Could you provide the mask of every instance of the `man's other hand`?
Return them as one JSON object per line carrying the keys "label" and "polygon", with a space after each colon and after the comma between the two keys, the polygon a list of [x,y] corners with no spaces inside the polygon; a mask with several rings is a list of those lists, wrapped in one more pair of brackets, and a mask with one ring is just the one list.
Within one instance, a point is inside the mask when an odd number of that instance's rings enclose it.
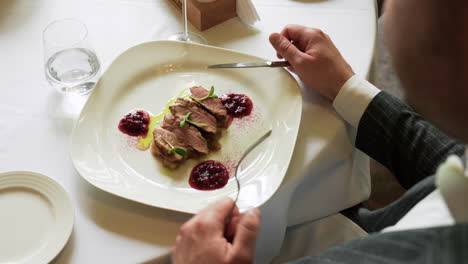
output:
{"label": "man's other hand", "polygon": [[176,244],[172,253],[172,264],[225,263],[252,263],[254,255],[255,245],[260,223],[260,214],[259,210],[255,208],[241,214],[236,207],[231,218],[227,221],[231,209],[234,204],[233,200],[227,198],[211,205],[193,217],[181,227],[180,232],[176,239]]}
{"label": "man's other hand", "polygon": [[331,40],[329,36],[320,30],[297,25],[288,25],[279,33],[272,33],[269,38],[270,42],[277,52],[278,58],[284,58],[293,66],[289,69],[296,73],[305,85],[326,98],[333,101],[341,88],[349,78],[351,78],[354,74],[353,70],[343,58],[340,53]]}

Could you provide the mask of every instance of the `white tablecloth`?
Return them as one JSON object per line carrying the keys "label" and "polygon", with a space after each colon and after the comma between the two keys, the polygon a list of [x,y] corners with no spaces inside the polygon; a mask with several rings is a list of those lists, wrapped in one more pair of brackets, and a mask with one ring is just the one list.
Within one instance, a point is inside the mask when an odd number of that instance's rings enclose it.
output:
{"label": "white tablecloth", "polygon": [[[75,170],[69,157],[70,133],[85,98],[66,98],[58,94],[45,82],[43,69],[42,30],[52,20],[69,17],[79,18],[87,24],[92,42],[105,69],[115,57],[128,48],[144,41],[162,39],[181,29],[178,13],[167,0],[1,0],[0,5],[0,78],[1,82],[0,105],[0,172],[14,170],[31,170],[50,176],[62,184],[72,198],[76,211],[74,231],[69,242],[54,263],[135,263],[147,261],[167,252],[174,242],[179,226],[191,216],[138,204],[103,192],[83,181]],[[270,259],[279,251],[286,227],[327,216],[363,200],[369,193],[368,167],[367,158],[353,147],[354,133],[336,114],[329,104],[312,94],[305,93],[302,123],[293,159],[283,185],[270,201],[261,208],[263,214],[261,234],[257,246],[257,261],[262,262]],[[375,33],[375,0],[338,0],[316,1],[278,0],[254,0],[262,21],[254,28],[247,28],[235,18],[202,33],[211,45],[228,48],[274,60],[275,54],[268,42],[268,33],[281,30],[288,22],[321,28],[328,33],[357,73],[364,76],[368,75],[373,56]]]}

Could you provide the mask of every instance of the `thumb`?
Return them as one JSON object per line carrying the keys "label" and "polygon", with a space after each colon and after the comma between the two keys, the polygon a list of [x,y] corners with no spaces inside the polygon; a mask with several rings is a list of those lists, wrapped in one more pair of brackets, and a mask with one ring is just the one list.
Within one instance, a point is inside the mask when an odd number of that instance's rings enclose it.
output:
{"label": "thumb", "polygon": [[256,208],[254,208],[249,210],[241,216],[237,227],[236,232],[233,243],[233,250],[237,256],[245,257],[247,259],[252,259],[254,254],[255,246],[260,224],[260,211]]}
{"label": "thumb", "polygon": [[293,64],[301,55],[302,57],[302,52],[285,37],[282,35],[278,33],[274,33],[270,35],[269,40],[274,49],[276,50],[279,56],[283,57],[288,61]]}

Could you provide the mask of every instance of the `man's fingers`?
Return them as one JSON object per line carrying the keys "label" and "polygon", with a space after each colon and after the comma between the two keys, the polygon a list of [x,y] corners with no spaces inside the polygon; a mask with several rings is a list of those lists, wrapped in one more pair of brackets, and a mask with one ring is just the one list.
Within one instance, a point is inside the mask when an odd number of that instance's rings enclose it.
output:
{"label": "man's fingers", "polygon": [[297,25],[287,25],[281,32],[280,34],[287,38],[289,40],[294,43],[294,44],[299,50],[303,51],[306,47],[308,42],[307,39],[307,34],[305,34],[308,29],[309,31],[309,28],[303,26]]}
{"label": "man's fingers", "polygon": [[218,217],[219,215],[223,216],[228,214],[234,204],[234,201],[230,198],[226,197],[209,205],[201,211],[198,215],[211,214]]}
{"label": "man's fingers", "polygon": [[275,49],[279,55],[283,57],[291,63],[294,64],[303,54],[291,41],[282,35],[277,33],[272,33],[269,38],[270,42]]}
{"label": "man's fingers", "polygon": [[286,25],[280,34],[284,36],[288,39],[290,40],[299,42],[304,37],[303,34],[304,32],[307,28],[304,26],[292,24],[288,24],[290,25]]}
{"label": "man's fingers", "polygon": [[228,217],[234,205],[233,215],[239,215],[238,209],[236,208],[233,200],[229,198],[225,198],[210,205],[209,205],[204,209],[194,216],[187,222],[181,226],[180,230],[180,234],[183,236],[191,237],[195,236],[202,237],[210,235],[211,236],[217,235],[223,237],[224,235],[227,224]]}
{"label": "man's fingers", "polygon": [[241,215],[239,222],[236,228],[236,232],[233,243],[233,253],[240,257],[249,258],[253,258],[253,252],[255,249],[255,245],[259,229],[260,221],[260,212],[257,208],[253,208]]}
{"label": "man's fingers", "polygon": [[225,231],[225,238],[230,242],[232,242],[236,232],[236,229],[240,219],[240,216],[238,215],[236,216],[234,216],[231,218],[229,223],[227,223]]}
{"label": "man's fingers", "polygon": [[299,50],[305,52],[309,46],[310,47],[311,43],[316,43],[322,39],[326,38],[326,34],[322,30],[315,28],[311,28],[298,25],[288,25],[279,33],[292,42]]}
{"label": "man's fingers", "polygon": [[[224,227],[227,223],[225,222],[231,211],[234,205],[234,215],[236,212],[236,208],[233,200],[229,198],[225,198],[212,204],[208,206],[199,213],[195,217],[197,221],[201,221],[208,224],[213,227],[215,226],[218,228],[222,227],[222,231],[224,231]],[[238,215],[238,210],[237,213]]]}
{"label": "man's fingers", "polygon": [[179,245],[182,239],[182,236],[179,234],[176,238],[176,246],[178,243]]}

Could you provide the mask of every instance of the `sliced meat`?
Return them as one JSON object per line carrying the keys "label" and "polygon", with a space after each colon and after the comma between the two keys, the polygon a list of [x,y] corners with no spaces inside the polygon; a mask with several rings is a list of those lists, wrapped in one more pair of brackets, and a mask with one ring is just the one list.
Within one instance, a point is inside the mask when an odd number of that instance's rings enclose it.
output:
{"label": "sliced meat", "polygon": [[187,149],[185,145],[179,143],[175,134],[169,131],[162,129],[156,128],[153,132],[154,140],[151,149],[152,154],[156,157],[162,162],[164,166],[173,169],[177,168],[186,158],[175,153],[169,154],[168,152],[171,148],[164,139],[174,146],[180,148]]}
{"label": "sliced meat", "polygon": [[206,133],[202,132],[202,134],[207,141],[208,147],[211,152],[215,152],[221,149],[221,144],[219,143],[219,139],[221,138],[223,130],[219,129],[218,129],[217,133],[213,134],[214,133]]}
{"label": "sliced meat", "polygon": [[[225,127],[227,122],[227,117],[228,117],[226,108],[224,106],[221,99],[219,98],[207,98],[207,99],[199,101],[195,101],[201,105],[212,114],[216,117],[219,126],[221,127]],[[208,95],[209,91],[200,86],[195,86],[189,89],[191,93],[194,98],[202,98]]]}
{"label": "sliced meat", "polygon": [[182,119],[178,118],[171,114],[167,114],[164,118],[164,120],[161,126],[162,128],[167,130],[175,134],[179,142],[184,145],[198,152],[203,154],[207,154],[208,150],[207,141],[203,137],[200,132],[193,126],[187,123],[182,129],[179,124]]}
{"label": "sliced meat", "polygon": [[170,105],[170,109],[173,115],[177,117],[182,119],[190,112],[189,120],[201,124],[206,124],[206,126],[195,126],[199,129],[205,131],[209,133],[216,133],[217,129],[217,121],[215,117],[205,110],[197,103],[180,98],[177,98],[174,104]]}
{"label": "sliced meat", "polygon": [[174,133],[168,130],[159,128],[155,128],[153,132],[154,140],[160,140],[168,146],[169,145],[165,142],[164,142],[163,138],[175,147],[186,149],[189,147],[184,144],[184,143],[180,141]]}

